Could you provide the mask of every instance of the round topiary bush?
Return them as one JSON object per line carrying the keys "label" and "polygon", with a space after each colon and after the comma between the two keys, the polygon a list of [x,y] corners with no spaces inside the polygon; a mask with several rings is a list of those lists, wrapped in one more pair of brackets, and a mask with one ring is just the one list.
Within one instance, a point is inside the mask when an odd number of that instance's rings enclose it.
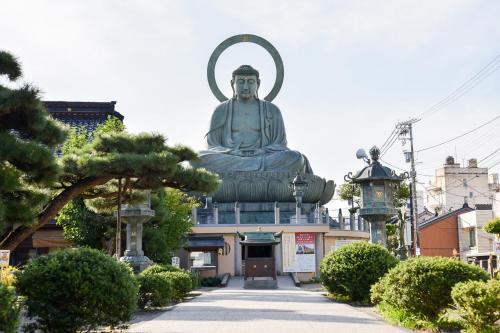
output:
{"label": "round topiary bush", "polygon": [[487,273],[477,266],[465,263],[455,259],[440,257],[418,257],[401,262],[387,273],[378,283],[373,286],[371,298],[373,303],[381,303],[402,311],[423,320],[434,320],[452,303],[451,290],[456,283],[471,280],[481,280],[486,281],[488,277]]}
{"label": "round topiary bush", "polygon": [[457,283],[453,288],[451,294],[455,307],[462,318],[465,326],[469,332],[476,333],[485,332],[500,332],[500,327],[494,324],[500,319],[500,280],[492,279],[487,282],[477,281],[472,281]]}
{"label": "round topiary bush", "polygon": [[180,301],[184,299],[189,293],[192,289],[192,282],[191,275],[188,273],[183,271],[181,272],[169,272],[163,273],[167,275],[171,282],[172,288],[172,299],[176,301]]}
{"label": "round topiary bush", "polygon": [[171,302],[172,298],[172,285],[171,278],[166,273],[168,272],[161,272],[155,273],[149,272],[145,274],[143,272],[138,276],[138,280],[140,287],[138,304],[140,308],[151,307],[160,307],[165,306]]}
{"label": "round topiary bush", "polygon": [[376,245],[365,242],[356,242],[342,247],[339,249],[330,253],[323,258],[320,266],[321,278],[321,282],[328,291],[333,294],[338,294],[349,297],[351,301],[369,301],[370,287],[382,277],[388,270],[396,265],[397,259],[391,256],[387,249],[379,245]]}
{"label": "round topiary bush", "polygon": [[11,333],[17,332],[19,321],[19,316],[20,310],[16,300],[15,292],[13,287],[10,287],[0,283],[0,332]]}
{"label": "round topiary bush", "polygon": [[20,295],[26,296],[27,316],[37,320],[30,328],[54,333],[61,332],[74,332],[78,330],[91,329],[101,325],[116,325],[122,322],[129,320],[137,305],[138,286],[131,269],[127,266],[118,262],[113,258],[96,250],[85,248],[54,252],[31,261],[17,277],[16,288]]}

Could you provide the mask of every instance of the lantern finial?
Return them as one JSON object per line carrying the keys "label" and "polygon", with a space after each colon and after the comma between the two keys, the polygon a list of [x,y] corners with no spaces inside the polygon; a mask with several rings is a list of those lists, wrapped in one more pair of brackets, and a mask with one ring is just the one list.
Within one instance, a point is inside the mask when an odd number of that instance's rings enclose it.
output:
{"label": "lantern finial", "polygon": [[372,161],[377,162],[380,156],[380,150],[377,146],[373,146],[370,150],[369,153],[372,160]]}

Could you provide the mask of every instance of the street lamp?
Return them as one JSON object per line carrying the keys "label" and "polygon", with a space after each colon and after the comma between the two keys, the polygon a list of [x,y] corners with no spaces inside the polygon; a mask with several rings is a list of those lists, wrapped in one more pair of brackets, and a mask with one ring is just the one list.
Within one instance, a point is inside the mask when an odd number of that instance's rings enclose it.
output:
{"label": "street lamp", "polygon": [[298,225],[301,214],[302,201],[304,194],[305,190],[308,186],[308,185],[307,181],[303,178],[299,172],[298,171],[295,177],[289,184],[290,189],[293,191],[293,196],[295,197],[296,201],[296,222]]}
{"label": "street lamp", "polygon": [[364,159],[368,165],[354,175],[350,171],[344,178],[345,180],[361,186],[361,199],[359,212],[359,216],[366,220],[370,223],[370,239],[371,243],[379,243],[386,246],[386,229],[385,222],[393,216],[397,214],[398,210],[394,206],[394,193],[404,179],[409,178],[407,173],[396,175],[395,171],[383,165],[378,161],[380,156],[380,149],[374,145],[369,151],[371,159],[370,160],[362,150],[358,150],[357,157]]}

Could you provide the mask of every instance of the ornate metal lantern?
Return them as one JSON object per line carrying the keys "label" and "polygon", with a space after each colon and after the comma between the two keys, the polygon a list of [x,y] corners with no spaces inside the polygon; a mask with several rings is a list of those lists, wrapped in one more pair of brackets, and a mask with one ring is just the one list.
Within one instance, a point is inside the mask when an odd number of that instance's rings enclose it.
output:
{"label": "ornate metal lantern", "polygon": [[397,214],[397,210],[394,206],[394,193],[404,179],[408,178],[408,174],[404,173],[400,175],[396,175],[395,171],[383,165],[378,161],[380,156],[380,151],[378,147],[374,146],[369,150],[371,160],[366,157],[366,154],[360,155],[358,151],[358,158],[364,158],[368,165],[354,175],[350,171],[344,178],[345,180],[361,186],[361,201],[360,205],[359,216],[366,220],[370,223],[370,239],[372,243],[380,243],[386,246],[386,237],[385,222],[393,216]]}

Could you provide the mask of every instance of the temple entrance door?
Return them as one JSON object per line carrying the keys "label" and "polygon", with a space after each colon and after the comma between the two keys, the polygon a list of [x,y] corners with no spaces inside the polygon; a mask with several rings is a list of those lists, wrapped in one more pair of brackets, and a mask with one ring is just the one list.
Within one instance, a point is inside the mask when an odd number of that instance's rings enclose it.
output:
{"label": "temple entrance door", "polygon": [[276,279],[275,263],[274,252],[274,245],[244,245],[242,253],[242,271],[244,271],[245,279],[250,278],[261,278],[268,277]]}

